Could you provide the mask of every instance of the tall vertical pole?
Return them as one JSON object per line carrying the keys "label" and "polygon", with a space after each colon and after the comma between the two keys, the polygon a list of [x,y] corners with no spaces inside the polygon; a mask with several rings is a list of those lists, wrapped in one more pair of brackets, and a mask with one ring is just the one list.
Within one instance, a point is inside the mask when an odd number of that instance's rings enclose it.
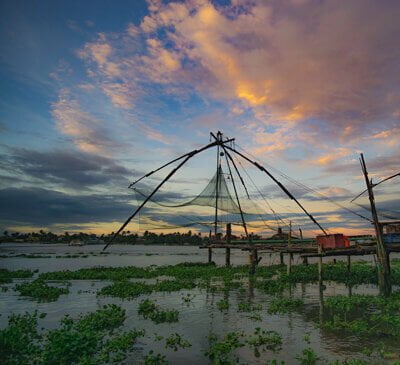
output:
{"label": "tall vertical pole", "polygon": [[376,236],[377,245],[378,271],[378,278],[379,286],[381,293],[386,296],[390,295],[391,291],[390,272],[390,264],[386,250],[383,240],[381,227],[379,223],[378,215],[376,209],[374,197],[373,186],[372,181],[369,180],[368,173],[366,165],[363,154],[361,154],[360,162],[365,179],[367,187],[369,198],[371,210],[372,217],[374,225]]}
{"label": "tall vertical pole", "polygon": [[[215,213],[215,223],[214,228],[215,240],[217,239],[218,227],[218,203],[219,195],[220,175],[220,145],[217,145],[217,173],[216,188],[216,192]],[[218,141],[222,141],[222,134],[219,130],[217,133],[217,139]]]}
{"label": "tall vertical pole", "polygon": [[[226,239],[227,245],[230,245],[231,243],[231,223],[227,223],[226,228]],[[229,267],[230,265],[230,247],[227,247],[226,250],[226,267]]]}

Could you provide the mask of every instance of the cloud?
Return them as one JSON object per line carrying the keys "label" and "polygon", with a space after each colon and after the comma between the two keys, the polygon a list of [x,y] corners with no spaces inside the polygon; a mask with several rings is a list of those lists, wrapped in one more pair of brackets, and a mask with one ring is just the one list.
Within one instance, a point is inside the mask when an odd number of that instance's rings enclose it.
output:
{"label": "cloud", "polygon": [[132,179],[140,173],[136,170],[129,170],[109,158],[81,152],[67,151],[63,150],[45,151],[37,151],[25,149],[12,149],[6,157],[7,163],[3,163],[3,167],[10,175],[21,174],[26,178],[22,180],[26,182],[33,179],[46,184],[55,184],[68,189],[90,189],[96,187],[112,184],[116,184],[121,187],[126,187]]}
{"label": "cloud", "polygon": [[52,114],[56,122],[58,129],[64,134],[71,137],[77,148],[85,152],[96,153],[105,155],[109,154],[110,148],[115,146],[114,141],[109,137],[109,133],[104,127],[102,122],[97,118],[88,112],[83,110],[79,104],[78,100],[73,97],[68,89],[61,89],[59,93],[59,99],[52,104]]}
{"label": "cloud", "polygon": [[0,197],[3,209],[0,209],[0,218],[3,222],[44,226],[62,223],[67,223],[112,222],[118,220],[123,220],[132,213],[134,206],[131,205],[132,199],[126,195],[69,195],[57,191],[37,188],[9,188],[0,190]]}
{"label": "cloud", "polygon": [[[399,50],[396,46],[400,33],[400,26],[396,20],[400,13],[400,5],[395,1],[390,1],[383,5],[373,0],[365,1],[358,0],[344,3],[333,1],[295,3],[288,1],[246,1],[218,7],[209,1],[171,2],[151,2],[149,15],[143,19],[140,29],[152,38],[162,30],[166,32],[165,42],[153,40],[150,45],[161,49],[169,42],[178,59],[192,71],[203,70],[203,79],[200,83],[195,79],[189,80],[201,91],[210,92],[216,97],[239,100],[253,109],[264,106],[280,121],[293,121],[314,117],[341,124],[371,122],[390,117],[396,112],[398,103],[397,88],[399,71]],[[178,77],[186,75],[183,69]]]}
{"label": "cloud", "polygon": [[[399,125],[399,111],[400,51],[396,40],[400,38],[400,2],[388,0],[384,6],[375,0],[356,0],[348,2],[306,0],[236,1],[223,5],[206,0],[193,0],[185,2],[148,1],[149,14],[137,25],[129,24],[124,31],[98,34],[97,38],[85,44],[77,53],[84,61],[89,78],[109,99],[114,107],[135,115],[133,121],[147,138],[169,144],[171,139],[159,131],[159,126],[142,120],[143,115],[154,113],[164,96],[183,104],[188,103],[192,94],[203,99],[228,103],[229,109],[241,115],[245,122],[257,121],[258,127],[250,137],[257,146],[252,151],[259,155],[267,153],[280,154],[305,142],[332,146],[335,142],[362,139],[374,130],[374,141],[380,141],[390,125]],[[321,165],[331,162],[334,157],[330,152],[315,161]],[[251,112],[251,118],[243,116],[243,112]],[[391,145],[396,145],[396,138],[390,138]],[[83,143],[83,148],[94,147]],[[169,108],[162,104],[160,110]]]}

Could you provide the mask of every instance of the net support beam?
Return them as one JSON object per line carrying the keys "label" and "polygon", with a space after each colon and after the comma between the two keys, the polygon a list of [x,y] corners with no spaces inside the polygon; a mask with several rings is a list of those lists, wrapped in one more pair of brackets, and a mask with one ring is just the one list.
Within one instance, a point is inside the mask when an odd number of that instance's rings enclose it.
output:
{"label": "net support beam", "polygon": [[[135,211],[124,223],[119,229],[112,237],[103,249],[104,251],[112,243],[119,234],[129,223],[139,212],[164,184],[166,182],[190,159],[194,156],[206,150],[215,146],[220,146],[235,139],[231,139],[226,141],[216,141],[209,144],[199,149],[194,150],[183,156],[181,158],[185,157],[183,161],[182,161],[172,170],[169,173],[157,186],[152,192],[141,204]],[[147,175],[148,176],[155,172],[159,170],[158,169]],[[172,160],[174,161],[180,160],[178,159]],[[165,166],[169,164],[163,165]]]}
{"label": "net support beam", "polygon": [[287,189],[283,184],[279,181],[267,170],[261,165],[257,162],[252,160],[240,152],[228,146],[223,146],[226,148],[230,150],[238,155],[250,163],[255,166],[260,170],[268,175],[281,189],[290,199],[295,201],[296,203],[310,219],[313,223],[317,225],[320,230],[325,234],[323,235],[327,235],[327,232],[325,230],[316,220],[303,206]]}

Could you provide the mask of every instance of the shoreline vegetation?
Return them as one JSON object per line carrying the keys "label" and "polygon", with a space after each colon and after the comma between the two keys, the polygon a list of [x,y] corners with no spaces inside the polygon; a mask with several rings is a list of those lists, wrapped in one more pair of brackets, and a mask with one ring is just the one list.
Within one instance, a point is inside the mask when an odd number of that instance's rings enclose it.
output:
{"label": "shoreline vegetation", "polygon": [[[41,230],[38,232],[25,233],[15,232],[11,233],[4,231],[2,236],[0,236],[0,243],[32,243],[49,244],[60,243],[69,244],[75,240],[88,244],[104,244],[110,240],[114,233],[97,235],[92,233],[72,233],[66,232],[62,234],[57,234]],[[176,232],[170,233],[157,233],[146,231],[141,235],[128,230],[123,232],[115,238],[114,243],[118,244],[137,245],[135,244],[148,245],[193,245],[195,246],[205,244],[209,242],[209,238],[207,234],[194,232],[190,230],[185,233]],[[232,234],[231,240],[246,239],[244,236],[239,237]],[[252,239],[256,240],[261,239],[261,236],[253,234]],[[220,233],[218,239],[222,239],[225,237]]]}

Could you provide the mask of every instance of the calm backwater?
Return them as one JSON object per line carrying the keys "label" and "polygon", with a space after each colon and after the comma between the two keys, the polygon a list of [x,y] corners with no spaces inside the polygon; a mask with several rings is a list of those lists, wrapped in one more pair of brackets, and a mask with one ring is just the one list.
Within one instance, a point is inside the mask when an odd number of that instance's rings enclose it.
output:
{"label": "calm backwater", "polygon": [[[24,281],[15,279],[12,283],[4,285],[10,289],[0,293],[0,327],[5,328],[9,313],[40,312],[46,312],[47,316],[39,321],[39,327],[56,328],[60,319],[66,314],[76,317],[81,313],[93,311],[108,303],[114,303],[122,306],[127,311],[127,318],[123,329],[146,329],[147,336],[136,345],[134,354],[127,359],[128,364],[141,364],[143,356],[151,350],[166,355],[171,364],[206,364],[210,361],[203,355],[209,347],[208,336],[212,333],[223,335],[229,332],[244,331],[250,335],[258,327],[267,330],[274,330],[283,336],[282,350],[277,353],[267,352],[256,358],[253,352],[244,348],[237,351],[241,363],[256,364],[264,364],[270,359],[284,360],[288,364],[298,364],[296,357],[307,347],[311,347],[320,357],[319,364],[326,364],[334,360],[363,359],[372,364],[391,364],[394,360],[385,360],[378,356],[368,357],[361,352],[365,348],[376,348],[380,342],[397,357],[400,355],[400,341],[395,342],[381,338],[366,339],[351,335],[324,330],[318,326],[323,315],[323,301],[329,296],[341,294],[349,296],[349,289],[345,285],[325,283],[327,288],[321,292],[318,285],[298,285],[287,294],[294,298],[302,298],[306,304],[302,310],[282,315],[272,315],[267,312],[270,296],[255,289],[250,285],[245,285],[245,290],[233,290],[223,293],[214,293],[205,289],[184,290],[171,293],[155,293],[129,300],[96,296],[96,291],[110,282],[104,281],[88,280],[72,281],[69,295],[62,295],[56,302],[46,303],[39,303],[20,296],[12,289],[16,283]],[[101,254],[103,246],[95,245],[72,247],[61,244],[26,244],[0,244],[0,255],[9,257],[0,259],[0,267],[11,270],[22,269],[39,270],[39,273],[50,271],[69,270],[99,266],[129,266],[172,265],[184,262],[207,262],[207,251],[193,246],[139,246],[114,245],[107,250],[108,254]],[[156,324],[139,316],[137,312],[140,301],[146,298],[156,300],[161,307],[167,309],[178,309],[180,322]],[[155,340],[155,335],[167,336],[177,332],[191,343],[192,347],[175,352],[164,349],[164,343]],[[251,313],[237,312],[238,303],[247,300],[262,305],[261,321],[248,318]],[[247,253],[237,250],[232,250],[231,261],[232,265],[242,265],[247,263]],[[377,294],[377,288],[372,285],[363,285],[351,289],[351,294]],[[279,255],[262,254],[262,266],[279,263]],[[214,250],[213,259],[217,265],[223,265],[225,259],[224,250]],[[226,312],[220,312],[215,303],[222,299],[228,300],[230,307]],[[51,256],[50,258],[36,258],[12,257],[20,254],[33,254]],[[182,297],[189,293],[194,296],[192,303],[185,303]],[[88,255],[88,257],[65,258],[66,255]],[[362,260],[373,261],[372,256],[364,256]],[[310,344],[304,337],[308,333]],[[301,263],[296,256],[295,263]]]}

